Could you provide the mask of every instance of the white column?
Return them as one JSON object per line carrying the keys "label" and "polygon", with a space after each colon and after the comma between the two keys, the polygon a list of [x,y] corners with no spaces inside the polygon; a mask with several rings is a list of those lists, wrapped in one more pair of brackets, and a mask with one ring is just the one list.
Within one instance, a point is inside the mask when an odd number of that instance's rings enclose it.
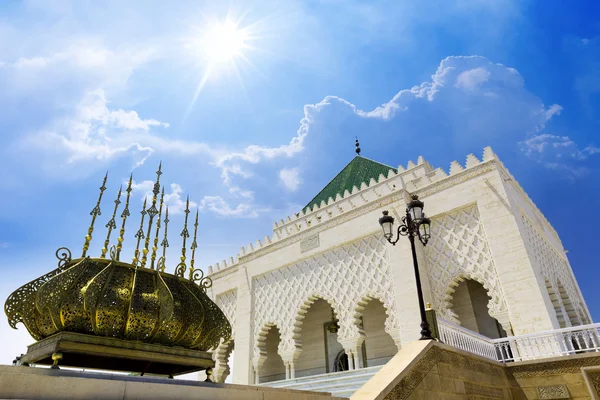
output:
{"label": "white column", "polygon": [[286,380],[289,380],[291,376],[290,371],[290,363],[288,362],[284,362],[285,369],[286,375]]}
{"label": "white column", "polygon": [[348,364],[349,370],[353,370],[355,369],[354,358],[353,352],[351,350],[345,349],[346,354],[348,358]]}
{"label": "white column", "polygon": [[252,298],[249,279],[247,275],[245,267],[240,266],[237,275],[238,286],[237,291],[236,318],[236,325],[234,343],[235,343],[233,377],[233,383],[238,384],[249,384],[254,380],[259,381],[253,375],[251,362],[253,349],[252,338],[253,321]]}
{"label": "white column", "polygon": [[295,364],[292,360],[292,362],[290,362],[290,373],[291,379],[295,379]]}

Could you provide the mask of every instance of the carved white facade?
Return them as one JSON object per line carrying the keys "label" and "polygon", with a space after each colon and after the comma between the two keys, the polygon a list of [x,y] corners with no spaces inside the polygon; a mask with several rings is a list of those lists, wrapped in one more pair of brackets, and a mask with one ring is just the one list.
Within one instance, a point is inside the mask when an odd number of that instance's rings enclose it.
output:
{"label": "carved white facade", "polygon": [[365,307],[373,299],[379,300],[385,309],[383,328],[398,348],[419,337],[419,312],[411,253],[408,240],[401,239],[395,247],[383,240],[378,222],[382,210],[388,210],[397,220],[401,217],[412,194],[419,195],[431,220],[431,240],[425,248],[419,244],[417,251],[425,300],[445,318],[460,324],[460,316],[454,310],[455,292],[463,280],[476,281],[484,287],[489,297],[488,312],[508,334],[522,334],[558,328],[565,321],[570,325],[591,322],[590,315],[573,274],[558,235],[490,148],[485,148],[482,161],[470,154],[464,166],[455,161],[451,164],[449,173],[433,168],[423,158],[387,172],[274,224],[273,235],[243,248],[237,256],[207,269],[214,285],[209,291],[234,327],[233,342],[223,343],[215,352],[218,377],[226,376],[228,354],[235,344],[234,383],[255,383],[267,357],[267,337],[275,326],[280,337],[275,350],[284,362],[286,377],[293,377],[296,365],[302,362],[304,322],[316,299],[322,299],[330,305],[339,323],[337,338],[355,369],[362,366],[361,347],[365,338],[363,319]]}

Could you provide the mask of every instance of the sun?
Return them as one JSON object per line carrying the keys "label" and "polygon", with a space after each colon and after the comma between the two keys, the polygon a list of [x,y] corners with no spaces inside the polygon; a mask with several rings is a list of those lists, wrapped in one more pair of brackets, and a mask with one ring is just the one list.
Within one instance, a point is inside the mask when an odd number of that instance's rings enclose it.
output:
{"label": "sun", "polygon": [[234,22],[229,19],[221,23],[217,22],[208,28],[204,34],[200,39],[200,50],[209,63],[214,64],[233,62],[237,58],[243,55],[243,51],[247,46],[248,34]]}
{"label": "sun", "polygon": [[256,69],[250,59],[251,53],[259,50],[257,43],[262,37],[262,19],[247,25],[243,25],[243,18],[237,19],[229,16],[222,20],[211,18],[203,18],[202,22],[192,28],[190,34],[183,39],[186,52],[194,61],[194,68],[198,73],[198,80],[194,94],[184,118],[185,119],[194,105],[200,93],[209,81],[218,82],[220,78],[235,75],[243,86],[242,77],[245,69]]}

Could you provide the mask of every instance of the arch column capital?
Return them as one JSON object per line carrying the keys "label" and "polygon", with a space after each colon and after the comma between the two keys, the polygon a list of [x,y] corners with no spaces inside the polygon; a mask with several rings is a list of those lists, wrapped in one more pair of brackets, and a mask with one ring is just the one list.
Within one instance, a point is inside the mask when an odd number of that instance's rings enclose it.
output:
{"label": "arch column capital", "polygon": [[345,350],[354,351],[361,346],[365,339],[365,337],[361,335],[362,336],[358,336],[347,338],[342,338],[338,337],[338,341],[342,346]]}
{"label": "arch column capital", "polygon": [[298,357],[300,356],[301,350],[302,349],[294,349],[296,350],[288,351],[278,351],[278,353],[281,357],[284,362],[284,363],[288,363],[297,361]]}

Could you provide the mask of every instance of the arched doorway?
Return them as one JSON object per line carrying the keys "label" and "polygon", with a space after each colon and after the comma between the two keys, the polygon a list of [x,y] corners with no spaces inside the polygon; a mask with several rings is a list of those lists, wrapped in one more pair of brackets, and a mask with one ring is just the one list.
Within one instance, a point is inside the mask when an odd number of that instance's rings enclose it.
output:
{"label": "arched doorway", "polygon": [[266,357],[259,369],[259,380],[261,383],[282,380],[286,379],[286,371],[284,363],[278,352],[278,348],[280,341],[280,332],[277,326],[272,325],[270,328],[263,342],[262,348],[266,353]]}
{"label": "arched doorway", "polygon": [[361,318],[362,328],[365,335],[363,359],[365,367],[380,365],[387,363],[398,351],[398,348],[390,335],[385,330],[385,323],[388,316],[385,307],[382,302],[374,298],[368,301],[361,313]]}
{"label": "arched doorway", "polygon": [[456,288],[453,294],[452,303],[452,310],[458,317],[460,325],[468,329],[492,339],[499,338],[507,336],[505,331],[496,319],[489,315],[488,306],[490,299],[488,292],[481,283],[471,279],[464,279]]}
{"label": "arched doorway", "polygon": [[337,371],[345,367],[347,369],[348,362],[343,362],[344,357],[339,355],[345,351],[337,339],[337,327],[339,323],[331,306],[325,299],[317,299],[310,306],[306,312],[302,321],[301,327],[300,340],[302,350],[298,358],[295,363],[295,375],[297,378],[305,376],[317,375]]}

